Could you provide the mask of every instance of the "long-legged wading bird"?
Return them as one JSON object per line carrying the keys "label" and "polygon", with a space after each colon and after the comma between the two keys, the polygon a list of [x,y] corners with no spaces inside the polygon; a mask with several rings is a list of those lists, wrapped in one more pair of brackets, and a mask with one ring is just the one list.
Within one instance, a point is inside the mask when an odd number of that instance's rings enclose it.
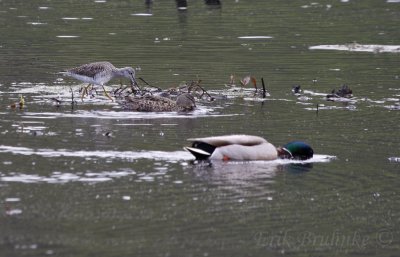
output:
{"label": "long-legged wading bird", "polygon": [[89,83],[89,85],[85,87],[82,93],[81,98],[82,100],[88,89],[91,85],[98,85],[102,86],[104,92],[107,97],[112,100],[112,99],[107,92],[104,87],[105,84],[115,77],[125,77],[131,80],[130,81],[132,86],[136,84],[135,75],[135,70],[131,67],[117,68],[109,62],[95,62],[86,64],[61,72],[63,75],[72,77],[86,83]]}

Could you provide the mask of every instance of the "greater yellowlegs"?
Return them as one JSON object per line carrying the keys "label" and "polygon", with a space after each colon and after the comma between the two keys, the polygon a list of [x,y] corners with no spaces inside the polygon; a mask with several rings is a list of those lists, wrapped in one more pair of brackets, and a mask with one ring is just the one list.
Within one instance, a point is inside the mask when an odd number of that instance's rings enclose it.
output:
{"label": "greater yellowlegs", "polygon": [[130,79],[132,86],[136,84],[135,75],[135,70],[131,67],[117,68],[109,62],[95,62],[86,64],[61,72],[64,75],[72,77],[86,83],[90,84],[84,88],[81,98],[83,98],[87,91],[90,85],[101,85],[106,96],[112,100],[112,99],[107,92],[104,87],[105,84],[115,77],[125,77]]}

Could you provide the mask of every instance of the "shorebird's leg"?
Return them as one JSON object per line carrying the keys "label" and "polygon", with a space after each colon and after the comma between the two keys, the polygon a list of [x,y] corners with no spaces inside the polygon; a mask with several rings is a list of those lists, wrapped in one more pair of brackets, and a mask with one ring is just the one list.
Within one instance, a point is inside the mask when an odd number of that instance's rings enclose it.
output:
{"label": "shorebird's leg", "polygon": [[120,84],[119,89],[118,87],[115,91],[114,89],[114,93],[113,91],[114,95],[121,94],[123,90],[127,89],[125,88],[124,87],[122,83],[122,80],[119,80]]}
{"label": "shorebird's leg", "polygon": [[81,101],[83,101],[83,97],[84,99],[85,95],[88,95],[88,88],[93,84],[88,84],[87,87],[86,85],[82,91],[81,97]]}
{"label": "shorebird's leg", "polygon": [[105,89],[103,85],[102,86],[104,93],[106,96],[107,97],[111,100],[114,101],[113,99],[108,93]]}
{"label": "shorebird's leg", "polygon": [[73,110],[75,103],[76,105],[76,101],[74,100],[74,96],[72,87],[70,87],[71,95],[71,106]]}

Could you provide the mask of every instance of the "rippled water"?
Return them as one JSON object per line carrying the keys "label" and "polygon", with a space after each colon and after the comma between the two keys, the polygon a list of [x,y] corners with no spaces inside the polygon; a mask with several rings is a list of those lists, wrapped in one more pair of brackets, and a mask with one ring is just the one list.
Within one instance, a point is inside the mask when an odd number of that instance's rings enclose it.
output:
{"label": "rippled water", "polygon": [[[187,11],[177,11],[175,1],[156,1],[148,7],[141,1],[0,1],[0,156],[0,256],[266,256],[292,255],[301,256],[397,256],[400,247],[398,195],[400,160],[400,57],[400,1],[253,1],[223,1],[220,8],[205,5],[203,1],[189,1]],[[58,75],[59,71],[85,63],[103,60],[111,61],[117,66],[137,66],[137,75],[156,87],[167,88],[197,80],[216,100],[199,99],[197,111],[189,113],[137,113],[124,111],[100,93],[80,101],[79,94],[80,82]],[[277,146],[292,140],[305,140],[314,148],[316,155],[311,161],[232,162],[196,163],[184,149],[186,138],[241,133],[263,136]],[[250,75],[257,79],[257,88],[261,89],[261,77],[266,81],[267,98],[255,95],[253,86],[240,87],[239,79]],[[353,90],[353,98],[326,99],[326,95],[347,85]],[[293,85],[301,85],[301,94],[292,94]],[[120,81],[114,80],[106,88],[117,88]],[[71,89],[78,104],[71,107]],[[229,87],[231,74],[237,87]],[[19,108],[20,96],[25,100],[24,108]]]}

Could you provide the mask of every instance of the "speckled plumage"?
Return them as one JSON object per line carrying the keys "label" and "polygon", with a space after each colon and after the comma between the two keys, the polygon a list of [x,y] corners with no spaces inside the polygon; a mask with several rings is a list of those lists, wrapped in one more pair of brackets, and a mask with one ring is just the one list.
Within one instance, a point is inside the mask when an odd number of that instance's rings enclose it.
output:
{"label": "speckled plumage", "polygon": [[82,96],[81,95],[82,101],[84,96],[87,92],[87,90],[90,85],[100,85],[103,89],[106,96],[112,99],[105,90],[104,85],[108,82],[115,77],[125,77],[130,79],[131,85],[136,85],[135,76],[135,70],[131,67],[117,68],[109,62],[95,62],[93,63],[85,64],[68,70],[60,73],[66,76],[70,76],[83,82],[89,83],[90,84],[83,89]]}
{"label": "speckled plumage", "polygon": [[194,98],[189,94],[183,94],[179,96],[176,101],[175,101],[165,97],[152,95],[140,96],[129,96],[124,99],[126,100],[119,102],[124,110],[143,112],[166,112],[179,111],[177,112],[184,111],[192,111],[196,107]]}
{"label": "speckled plumage", "polygon": [[95,62],[93,63],[85,64],[78,67],[73,68],[63,72],[63,74],[77,79],[87,83],[98,85],[102,86],[108,82],[113,78],[118,76],[125,77],[131,80],[133,84],[135,80],[135,70],[131,67],[117,68],[109,62]]}

